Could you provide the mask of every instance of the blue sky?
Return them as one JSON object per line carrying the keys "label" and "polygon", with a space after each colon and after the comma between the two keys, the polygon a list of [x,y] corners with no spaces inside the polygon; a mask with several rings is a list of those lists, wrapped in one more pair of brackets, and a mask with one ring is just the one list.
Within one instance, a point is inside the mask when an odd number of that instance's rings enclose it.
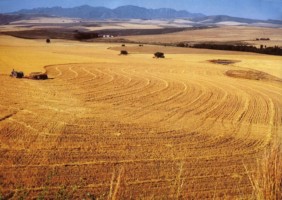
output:
{"label": "blue sky", "polygon": [[68,7],[73,7],[87,4],[93,6],[103,6],[113,8],[124,5],[135,5],[150,8],[159,8],[163,7],[172,8],[179,10],[186,10],[192,12],[197,12],[202,13],[208,15],[212,15],[223,14],[240,17],[263,19],[282,19],[282,0],[0,0],[0,13],[10,12],[15,11],[21,9],[27,9],[39,7],[51,7],[55,6]]}

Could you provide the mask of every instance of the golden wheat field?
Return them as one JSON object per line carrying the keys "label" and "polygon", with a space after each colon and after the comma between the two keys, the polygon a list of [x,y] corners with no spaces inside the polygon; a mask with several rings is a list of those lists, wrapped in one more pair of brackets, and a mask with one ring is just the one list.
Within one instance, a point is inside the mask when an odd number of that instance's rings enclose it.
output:
{"label": "golden wheat field", "polygon": [[[172,47],[127,45],[123,48],[129,51],[129,56],[119,56],[120,44],[92,43],[57,40],[53,40],[51,44],[46,44],[44,40],[26,40],[0,35],[0,186],[0,199],[163,199],[256,199],[253,195],[254,187],[249,174],[256,170],[257,166],[269,145],[281,139],[282,129],[282,81],[281,57],[248,53],[185,49],[180,50]],[[13,68],[27,73],[46,70],[50,79],[45,81],[12,78],[7,76]],[[166,59],[152,59],[154,51],[161,51],[165,53]],[[219,59],[235,61],[228,65],[217,64],[209,61]]]}
{"label": "golden wheat field", "polygon": [[[179,32],[173,33],[164,34],[156,35],[147,35],[131,36],[121,37],[132,41],[141,42],[147,42],[164,43],[187,42],[221,42],[245,42],[252,45],[282,46],[282,28],[273,28],[259,27],[237,26],[220,26],[216,27],[196,30],[187,30]],[[256,38],[265,38],[270,38],[270,41],[256,41]]]}

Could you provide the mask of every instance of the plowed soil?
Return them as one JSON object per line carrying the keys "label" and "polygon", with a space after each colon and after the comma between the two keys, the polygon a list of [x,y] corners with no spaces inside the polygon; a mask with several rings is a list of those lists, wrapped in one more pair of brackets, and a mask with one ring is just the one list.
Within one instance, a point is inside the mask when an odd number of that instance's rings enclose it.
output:
{"label": "plowed soil", "polygon": [[[159,47],[159,51],[165,52],[166,59],[153,59],[149,47],[140,53],[119,56],[119,51],[109,50],[109,44],[95,44],[72,42],[57,40],[48,45],[42,40],[23,40],[5,36],[0,39],[0,122],[0,193],[2,197],[16,199],[20,198],[29,199],[41,198],[54,199],[89,199],[94,197],[102,199],[252,199],[252,187],[248,173],[255,170],[257,162],[268,145],[281,136],[282,109],[282,84],[278,81],[266,81],[226,76],[227,70],[243,70],[254,69],[282,79],[280,57],[252,54],[244,55],[237,53],[217,54],[210,50],[200,50],[178,54],[166,54],[167,47]],[[52,79],[41,81],[11,78],[7,75],[12,67],[27,72],[45,70]],[[232,60],[242,60],[240,62],[228,65],[221,65],[208,62],[215,59]]]}

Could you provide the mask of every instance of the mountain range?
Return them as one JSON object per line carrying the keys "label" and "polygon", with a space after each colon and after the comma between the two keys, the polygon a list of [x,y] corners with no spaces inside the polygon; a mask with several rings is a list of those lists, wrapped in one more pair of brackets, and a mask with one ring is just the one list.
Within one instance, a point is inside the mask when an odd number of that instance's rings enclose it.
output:
{"label": "mountain range", "polygon": [[86,5],[72,8],[53,7],[51,8],[37,8],[28,10],[26,9],[17,11],[11,14],[42,14],[62,17],[66,17],[86,19],[166,19],[187,18],[191,18],[204,17],[205,15],[198,13],[191,13],[187,11],[183,10],[179,11],[172,9],[168,8],[152,9],[142,8],[142,7],[127,5],[129,6],[123,6],[113,9],[102,7],[93,7]]}
{"label": "mountain range", "polygon": [[49,17],[54,17],[52,16],[60,17],[101,20],[112,19],[122,20],[133,19],[141,19],[145,20],[158,19],[165,20],[184,19],[184,24],[194,26],[224,25],[244,25],[272,27],[282,27],[282,20],[267,20],[249,19],[224,15],[207,16],[203,14],[199,13],[191,13],[187,11],[183,10],[179,11],[173,9],[167,8],[153,9],[149,9],[141,7],[128,5],[129,6],[123,6],[113,9],[102,7],[93,7],[86,5],[82,6],[71,8],[54,7],[50,8],[42,8],[28,9],[20,10],[16,12],[5,14],[0,14],[0,24],[7,24],[14,21],[21,20],[30,19],[42,16]]}

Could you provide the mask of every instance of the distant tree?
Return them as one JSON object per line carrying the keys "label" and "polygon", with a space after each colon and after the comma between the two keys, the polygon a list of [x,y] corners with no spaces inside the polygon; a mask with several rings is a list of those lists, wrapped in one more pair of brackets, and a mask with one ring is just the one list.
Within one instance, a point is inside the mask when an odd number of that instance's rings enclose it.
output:
{"label": "distant tree", "polygon": [[160,52],[156,52],[154,55],[155,58],[165,58],[164,53]]}
{"label": "distant tree", "polygon": [[121,50],[120,55],[128,55],[128,52],[125,50]]}
{"label": "distant tree", "polygon": [[278,46],[270,47],[266,47],[265,45],[263,49],[263,45],[258,48],[254,46],[245,45],[241,45],[223,44],[217,44],[199,43],[201,44],[197,44],[193,45],[193,48],[212,49],[223,50],[236,51],[253,52],[265,54],[276,55],[282,55],[282,48]]}
{"label": "distant tree", "polygon": [[51,41],[48,37],[48,39],[46,39],[46,43],[51,43]]}
{"label": "distant tree", "polygon": [[96,33],[90,32],[76,32],[76,34],[74,36],[75,39],[80,40],[85,40],[90,39],[97,38],[100,36]]}
{"label": "distant tree", "polygon": [[123,47],[125,47],[125,44],[120,45]]}
{"label": "distant tree", "polygon": [[187,45],[185,43],[181,42],[176,45],[178,47],[187,47]]}

